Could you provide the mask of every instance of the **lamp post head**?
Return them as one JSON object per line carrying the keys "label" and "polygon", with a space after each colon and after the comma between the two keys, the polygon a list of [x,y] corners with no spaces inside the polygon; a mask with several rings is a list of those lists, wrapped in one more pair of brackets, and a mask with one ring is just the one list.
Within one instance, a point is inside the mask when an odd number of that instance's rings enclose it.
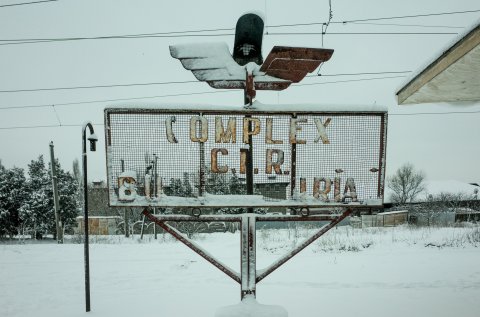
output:
{"label": "lamp post head", "polygon": [[98,140],[98,138],[94,132],[93,134],[91,134],[88,138],[88,139],[90,142],[90,151],[96,151],[96,143]]}
{"label": "lamp post head", "polygon": [[261,53],[264,27],[264,22],[262,18],[256,14],[249,13],[240,17],[236,25],[235,39],[233,53],[233,58],[239,65],[243,66],[251,62],[261,65],[263,62],[262,51]]}
{"label": "lamp post head", "polygon": [[274,46],[264,60],[262,56],[262,45],[264,29],[264,21],[261,16],[253,13],[248,13],[241,16],[236,24],[234,46],[232,55],[226,43],[199,43],[172,45],[169,47],[171,56],[180,60],[184,68],[192,71],[197,80],[207,82],[211,87],[219,89],[242,89],[251,101],[255,96],[255,90],[284,90],[291,84],[300,82],[308,73],[312,73],[323,63],[329,60],[333,53],[332,49],[282,46]]}

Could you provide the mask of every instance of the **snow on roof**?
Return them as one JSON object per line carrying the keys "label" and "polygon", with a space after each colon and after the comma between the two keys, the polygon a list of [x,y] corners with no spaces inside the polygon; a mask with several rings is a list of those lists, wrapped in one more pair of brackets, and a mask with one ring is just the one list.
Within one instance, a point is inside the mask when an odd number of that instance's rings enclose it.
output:
{"label": "snow on roof", "polygon": [[384,216],[385,215],[390,215],[401,214],[408,213],[408,210],[401,210],[397,211],[393,211],[380,213],[378,215]]}
{"label": "snow on roof", "polygon": [[247,108],[243,105],[232,106],[232,105],[193,104],[157,103],[145,103],[127,104],[109,105],[105,110],[114,109],[134,109],[151,110],[155,109],[184,111],[188,110],[201,111],[223,111],[256,112],[254,111],[263,112],[339,112],[387,112],[387,107],[375,104],[367,105],[349,104],[351,105],[327,104],[264,104],[256,100],[251,107]]}
{"label": "snow on roof", "polygon": [[[469,26],[464,29],[464,31],[460,33],[450,41],[438,51],[434,54],[427,61],[423,63],[414,71],[397,87],[396,92],[397,97],[413,83],[418,78],[431,67],[453,51],[455,47],[461,43],[469,34],[474,32],[480,25],[480,18],[475,21]],[[404,101],[399,100],[399,104],[407,104],[406,100]],[[411,98],[410,95],[407,99]],[[455,60],[452,62],[455,63]]]}
{"label": "snow on roof", "polygon": [[470,208],[462,207],[458,208],[455,208],[455,213],[458,214],[480,214],[480,211],[475,210]]}
{"label": "snow on roof", "polygon": [[[454,180],[432,181],[424,181],[426,190],[417,196],[416,201],[424,201],[430,194],[434,197],[443,194],[463,194],[466,200],[470,199],[474,199],[475,194],[474,190],[480,191],[480,187],[466,183]],[[393,192],[387,187],[385,189],[385,203],[391,203],[391,196]]]}
{"label": "snow on roof", "polygon": [[434,196],[443,193],[459,194],[460,193],[468,195],[473,195],[475,189],[479,190],[479,187],[474,185],[454,180],[449,180],[445,181],[426,181],[426,189],[427,195],[432,195]]}
{"label": "snow on roof", "polygon": [[408,76],[405,79],[397,88],[396,91],[400,90],[410,82],[422,72],[431,64],[441,57],[444,54],[448,51],[456,44],[462,40],[465,36],[477,27],[480,23],[480,18],[479,18],[466,28],[460,33],[455,37],[444,45],[441,50],[438,51],[430,58],[414,71]]}

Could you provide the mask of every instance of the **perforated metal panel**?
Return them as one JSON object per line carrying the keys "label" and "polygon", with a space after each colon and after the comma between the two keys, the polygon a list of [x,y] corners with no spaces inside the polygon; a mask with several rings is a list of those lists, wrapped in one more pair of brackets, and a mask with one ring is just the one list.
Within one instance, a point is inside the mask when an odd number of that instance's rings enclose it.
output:
{"label": "perforated metal panel", "polygon": [[[111,108],[105,110],[107,162],[111,206],[217,207],[322,206],[338,205],[361,206],[371,203],[379,206],[382,202],[385,164],[386,112],[353,113],[349,112],[261,112],[253,110],[225,111],[219,110],[185,111],[162,109]],[[253,185],[253,196],[247,196],[248,168],[248,151],[252,151]]]}

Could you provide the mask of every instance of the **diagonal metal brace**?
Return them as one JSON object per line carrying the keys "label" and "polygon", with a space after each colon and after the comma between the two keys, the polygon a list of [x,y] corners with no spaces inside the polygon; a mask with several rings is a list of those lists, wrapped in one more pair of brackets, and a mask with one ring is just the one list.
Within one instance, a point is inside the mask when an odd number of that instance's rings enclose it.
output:
{"label": "diagonal metal brace", "polygon": [[350,209],[345,210],[341,215],[334,219],[328,224],[324,226],[316,233],[287,254],[265,269],[257,271],[257,275],[256,282],[259,282],[286,262],[297,254],[332,228],[352,213],[352,209],[348,208]]}
{"label": "diagonal metal brace", "polygon": [[142,213],[144,215],[150,220],[170,234],[212,264],[234,280],[240,284],[241,282],[240,275],[236,272],[221,262],[216,259],[210,254],[194,242],[189,239],[185,237],[176,229],[164,222],[160,220],[149,212],[148,209],[144,209]]}

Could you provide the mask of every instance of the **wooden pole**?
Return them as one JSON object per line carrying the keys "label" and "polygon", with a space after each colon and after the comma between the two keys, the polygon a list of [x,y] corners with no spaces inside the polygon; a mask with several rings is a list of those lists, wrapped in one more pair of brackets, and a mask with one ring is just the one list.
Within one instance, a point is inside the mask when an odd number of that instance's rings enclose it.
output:
{"label": "wooden pole", "polygon": [[63,244],[63,229],[62,222],[60,218],[59,209],[59,204],[58,187],[57,180],[58,182],[55,162],[54,151],[54,145],[52,140],[50,144],[51,170],[53,191],[54,205],[55,218],[56,228],[56,234],[57,244]]}

